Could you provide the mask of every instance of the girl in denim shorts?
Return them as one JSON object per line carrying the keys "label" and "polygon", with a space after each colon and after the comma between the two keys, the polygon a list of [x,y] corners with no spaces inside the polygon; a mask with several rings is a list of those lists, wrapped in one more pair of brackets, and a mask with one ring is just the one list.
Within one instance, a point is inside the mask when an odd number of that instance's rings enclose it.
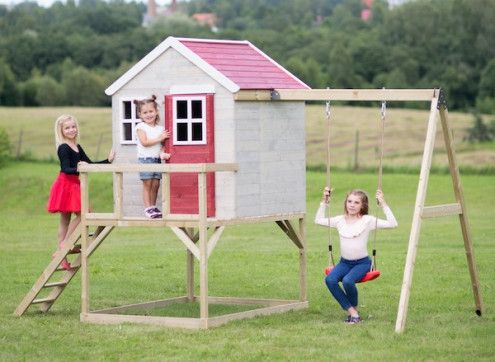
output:
{"label": "girl in denim shorts", "polygon": [[[165,130],[163,126],[158,125],[159,120],[158,106],[156,100],[156,96],[153,95],[150,99],[134,100],[139,118],[143,121],[136,125],[137,141],[137,150],[138,162],[144,164],[161,163],[162,158],[164,161],[169,159],[170,155],[161,151],[162,142],[170,136],[169,132]],[[140,172],[140,178],[143,183],[143,199],[145,208],[144,211],[145,216],[149,218],[159,218],[163,215],[156,205],[157,196],[161,178],[161,173],[157,172]]]}

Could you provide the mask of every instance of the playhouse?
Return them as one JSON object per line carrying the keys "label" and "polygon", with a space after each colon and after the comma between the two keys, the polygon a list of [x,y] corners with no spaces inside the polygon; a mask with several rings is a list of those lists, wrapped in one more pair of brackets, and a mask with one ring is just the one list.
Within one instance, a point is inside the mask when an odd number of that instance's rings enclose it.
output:
{"label": "playhouse", "polygon": [[[118,155],[117,161],[110,165],[79,165],[81,188],[81,222],[57,256],[53,258],[13,313],[22,316],[31,305],[38,305],[45,312],[49,310],[77,272],[81,268],[81,321],[96,323],[114,323],[133,322],[194,329],[204,329],[224,324],[232,320],[307,308],[307,301],[305,207],[306,200],[304,107],[306,101],[411,101],[429,102],[430,110],[396,322],[396,333],[404,332],[422,219],[455,216],[459,218],[477,313],[481,317],[483,306],[467,215],[448,117],[446,97],[440,89],[312,89],[247,41],[191,39],[169,37],[105,90],[112,98],[113,143]],[[170,228],[186,249],[186,295],[136,304],[94,310],[90,309],[90,257],[115,227],[143,227]],[[260,223],[275,222],[297,248],[299,259],[299,298],[291,300],[211,296],[208,290],[208,262],[225,228],[231,225]],[[135,126],[138,122],[133,99],[148,98],[153,94],[160,100],[159,115],[172,136],[165,143],[166,150],[173,155],[167,164],[146,165],[136,163]],[[425,202],[438,118],[441,123],[456,202],[426,206]],[[163,218],[150,220],[142,216],[141,184],[137,177],[140,171],[162,172],[161,199]],[[89,174],[99,172],[113,173],[113,212],[101,213],[90,211]],[[191,302],[199,303],[199,318],[187,318],[125,314],[128,310],[152,308]],[[215,303],[252,305],[254,309],[214,317],[210,316],[208,306]],[[70,253],[78,255],[70,270],[59,269],[60,262]],[[199,295],[195,285],[195,262],[199,276]],[[51,279],[58,272],[64,273],[57,279]]]}
{"label": "playhouse", "polygon": [[[280,102],[236,101],[235,94],[241,90],[305,89],[309,87],[249,42],[169,37],[106,89],[106,94],[112,96],[113,137],[118,163],[136,163],[136,138],[134,128],[139,121],[132,100],[146,98],[153,94],[157,96],[160,118],[172,135],[165,145],[171,156],[169,163],[237,163],[240,170],[236,173],[208,174],[207,180],[208,216],[222,219],[305,212],[305,154],[304,101]],[[197,214],[197,182],[194,174],[172,174],[170,182],[171,214]],[[124,181],[124,214],[142,216],[141,186],[137,174],[126,174]]]}

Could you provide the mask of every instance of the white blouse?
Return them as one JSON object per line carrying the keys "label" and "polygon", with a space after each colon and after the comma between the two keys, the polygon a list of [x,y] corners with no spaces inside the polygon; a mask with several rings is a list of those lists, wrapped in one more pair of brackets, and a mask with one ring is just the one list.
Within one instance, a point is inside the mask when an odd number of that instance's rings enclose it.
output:
{"label": "white blouse", "polygon": [[396,228],[398,224],[390,208],[387,206],[383,208],[386,220],[380,219],[370,215],[364,215],[354,223],[347,223],[345,219],[345,215],[341,215],[329,218],[325,217],[325,208],[329,206],[322,201],[315,217],[315,223],[319,225],[332,227],[337,229],[340,237],[340,250],[342,258],[349,260],[357,260],[368,256],[367,244],[370,231],[374,230],[376,225],[376,229],[389,228]]}

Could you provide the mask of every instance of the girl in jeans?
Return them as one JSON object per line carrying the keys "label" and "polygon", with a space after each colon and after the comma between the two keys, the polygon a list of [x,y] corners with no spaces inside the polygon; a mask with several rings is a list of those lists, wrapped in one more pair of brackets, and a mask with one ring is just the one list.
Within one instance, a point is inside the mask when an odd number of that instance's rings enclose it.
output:
{"label": "girl in jeans", "polygon": [[[169,138],[169,132],[165,130],[163,126],[158,125],[159,121],[158,106],[156,100],[154,94],[151,98],[142,100],[134,100],[136,106],[138,115],[142,121],[136,125],[136,129],[138,141],[137,144],[138,162],[144,164],[157,163],[161,163],[161,160],[168,160],[171,155],[161,151],[161,146],[165,139]],[[161,178],[161,173],[157,172],[140,172],[140,178],[143,183],[143,197],[145,208],[144,213],[147,218],[158,218],[162,216],[161,212],[156,205],[157,196]]]}
{"label": "girl in jeans", "polygon": [[[344,215],[326,218],[325,211],[330,199],[330,189],[326,187],[323,193],[323,198],[315,217],[315,224],[337,228],[339,234],[341,257],[340,261],[327,276],[325,280],[327,286],[331,293],[340,305],[348,314],[345,322],[349,324],[355,324],[361,321],[357,308],[358,304],[358,292],[355,284],[371,269],[371,260],[368,255],[367,244],[370,231],[383,228],[396,228],[398,224],[391,210],[385,202],[384,195],[381,190],[377,190],[376,198],[386,217],[386,220],[381,219],[368,215],[368,198],[365,192],[361,190],[354,190],[347,194],[344,206]],[[343,289],[338,283],[342,283]]]}

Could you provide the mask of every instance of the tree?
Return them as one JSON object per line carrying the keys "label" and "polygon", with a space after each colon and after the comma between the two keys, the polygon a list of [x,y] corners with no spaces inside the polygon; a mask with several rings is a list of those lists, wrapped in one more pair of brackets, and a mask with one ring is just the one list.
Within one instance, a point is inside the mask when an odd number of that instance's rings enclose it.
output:
{"label": "tree", "polygon": [[62,81],[65,93],[66,100],[66,104],[84,106],[99,106],[108,105],[108,100],[104,92],[105,86],[103,77],[96,74],[83,67],[78,66],[71,70],[64,72]]}
{"label": "tree", "polygon": [[16,80],[15,76],[10,67],[3,58],[0,58],[0,105],[16,105],[20,103],[18,99],[18,92],[16,84]]}

